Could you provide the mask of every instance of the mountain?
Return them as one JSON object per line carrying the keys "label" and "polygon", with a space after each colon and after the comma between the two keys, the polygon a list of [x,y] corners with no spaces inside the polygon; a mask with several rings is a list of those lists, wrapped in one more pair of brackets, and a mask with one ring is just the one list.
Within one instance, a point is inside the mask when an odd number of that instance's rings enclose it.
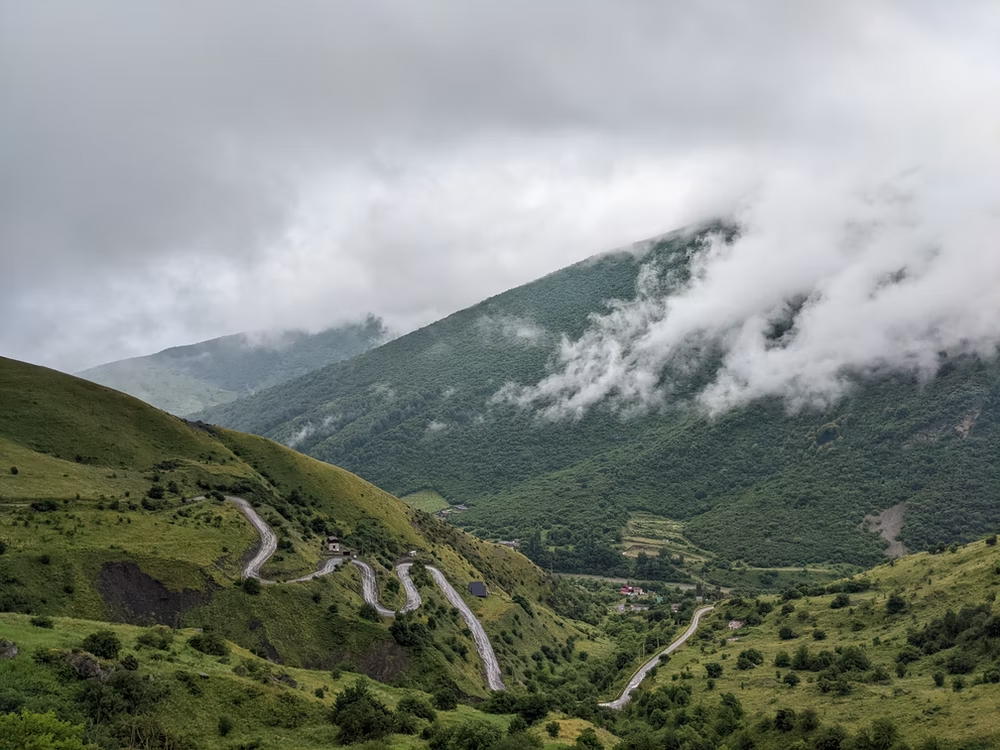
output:
{"label": "mountain", "polygon": [[[821,584],[802,581],[773,596],[707,590],[702,604],[693,591],[665,585],[626,600],[611,581],[551,579],[514,550],[484,542],[405,504],[358,477],[262,438],[181,420],[121,393],[50,370],[0,358],[0,643],[0,748],[170,748],[295,750],[336,746],[495,750],[689,747],[944,748],[971,750],[997,746],[993,707],[1000,696],[1000,623],[993,613],[1000,562],[996,536],[904,557],[865,573]],[[385,618],[368,605],[360,568],[344,563],[325,576],[294,581],[323,560],[320,542],[333,532],[372,567],[378,600],[395,608],[406,600],[393,566],[416,557],[410,575],[423,600],[413,612]],[[488,691],[473,635],[452,600],[417,567],[425,561],[456,584],[498,658],[507,690]],[[277,539],[261,570],[266,586],[244,574],[262,554],[257,532],[240,506],[224,496],[242,496]],[[602,708],[652,656],[658,661],[622,710]],[[703,616],[687,644],[661,656],[686,630],[697,609]],[[465,581],[485,582],[487,599],[465,593]],[[649,534],[655,519],[646,515],[636,532]]]}
{"label": "mountain", "polygon": [[[469,510],[451,513],[452,521],[485,537],[522,540],[521,549],[546,569],[626,575],[638,574],[623,547],[622,530],[638,510],[674,523],[674,536],[712,554],[710,564],[785,567],[826,563],[868,566],[880,560],[896,534],[907,549],[919,549],[933,543],[969,540],[995,527],[1000,475],[994,457],[1000,444],[1000,371],[996,361],[963,356],[944,363],[931,383],[898,372],[857,376],[854,388],[832,406],[791,411],[780,398],[761,399],[712,418],[684,404],[714,378],[720,358],[711,350],[664,373],[678,405],[642,415],[598,406],[575,419],[554,421],[496,399],[506,383],[535,384],[550,374],[560,341],[578,339],[592,323],[592,315],[614,309],[610,301],[635,299],[641,274],[680,284],[690,276],[690,257],[710,235],[733,231],[716,226],[698,232],[669,235],[635,250],[599,256],[494,297],[359,356],[194,416],[201,420],[268,436],[317,458],[348,468],[400,496],[430,490]],[[880,521],[889,541],[873,532]]]}
{"label": "mountain", "polygon": [[361,322],[332,328],[314,334],[296,330],[259,334],[240,333],[190,345],[170,348],[152,355],[113,362],[79,372],[78,376],[129,394],[167,411],[182,416],[223,403],[305,374],[313,370],[354,356],[375,347],[389,339],[389,333],[380,319],[369,316]]}

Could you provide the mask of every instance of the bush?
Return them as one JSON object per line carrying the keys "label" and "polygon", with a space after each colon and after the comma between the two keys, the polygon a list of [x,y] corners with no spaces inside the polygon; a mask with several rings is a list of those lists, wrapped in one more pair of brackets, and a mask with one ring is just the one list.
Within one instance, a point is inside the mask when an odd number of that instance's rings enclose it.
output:
{"label": "bush", "polygon": [[165,495],[165,491],[163,487],[159,485],[155,485],[151,486],[147,492],[147,497],[153,500],[160,500],[164,499]]}
{"label": "bush", "polygon": [[120,663],[123,669],[134,672],[138,670],[139,664],[137,657],[132,654],[128,654],[121,659]]}
{"label": "bush", "polygon": [[890,595],[886,605],[886,610],[889,615],[895,615],[905,610],[907,605],[905,599],[899,594],[894,592]]}
{"label": "bush", "polygon": [[228,656],[230,652],[229,647],[221,637],[214,633],[199,633],[188,639],[188,644],[196,650],[208,655],[217,656]]}
{"label": "bush", "polygon": [[220,716],[218,722],[218,731],[220,735],[224,737],[228,735],[234,727],[234,722],[229,716]]}
{"label": "bush", "polygon": [[706,674],[710,678],[716,679],[721,677],[723,673],[723,665],[717,662],[705,664]]}
{"label": "bush", "polygon": [[945,679],[945,674],[939,671],[933,674],[933,679],[936,687],[942,687],[944,683]]}
{"label": "bush", "polygon": [[360,606],[359,615],[362,619],[374,622],[379,622],[381,619],[377,610],[372,604],[364,603]]}
{"label": "bush", "polygon": [[546,731],[550,737],[554,739],[557,738],[560,732],[560,723],[557,721],[552,721],[547,723],[545,727]]}
{"label": "bush", "polygon": [[6,542],[4,540],[0,539],[0,555],[3,555],[7,550],[8,546]]}
{"label": "bush", "polygon": [[508,735],[513,735],[522,734],[528,730],[528,724],[522,716],[517,713],[509,722],[507,731]]}
{"label": "bush", "polygon": [[994,534],[988,537],[987,537],[985,541],[987,546],[996,546],[997,542],[997,536],[998,535]]}
{"label": "bush", "polygon": [[594,729],[589,726],[579,734],[573,747],[583,750],[603,750],[603,746],[598,738]]}
{"label": "bush", "polygon": [[246,577],[242,583],[242,588],[245,593],[252,596],[258,596],[261,592],[262,586],[259,580],[253,577]]}
{"label": "bush", "polygon": [[831,602],[830,608],[837,609],[848,607],[851,605],[851,600],[848,594],[844,593],[838,593]]}
{"label": "bush", "polygon": [[54,629],[54,623],[51,617],[44,616],[31,617],[30,624],[35,627],[50,629]]}
{"label": "bush", "polygon": [[432,696],[433,706],[439,710],[453,710],[458,706],[458,701],[454,691],[447,687],[443,687],[438,689]]}
{"label": "bush", "polygon": [[17,467],[15,466],[11,466],[10,469],[10,474],[13,475],[18,475],[19,471]]}
{"label": "bush", "polygon": [[774,666],[781,668],[786,668],[790,666],[791,661],[790,657],[788,653],[784,651],[779,651],[776,655],[774,661]]}
{"label": "bush", "polygon": [[774,724],[775,729],[781,732],[791,732],[795,727],[795,723],[796,715],[794,709],[779,709],[775,715]]}
{"label": "bush", "polygon": [[812,633],[813,640],[821,641],[826,639],[827,635],[825,631],[821,629],[814,629]]}
{"label": "bush", "polygon": [[174,633],[168,626],[162,625],[158,625],[149,628],[137,637],[137,644],[143,646],[165,651],[169,649],[174,639]]}
{"label": "bush", "polygon": [[430,722],[434,722],[438,716],[428,701],[416,696],[406,696],[399,701],[396,709],[398,713],[407,713],[417,717],[425,719]]}
{"label": "bush", "polygon": [[112,631],[108,630],[99,630],[85,637],[81,645],[83,649],[103,659],[117,659],[122,646],[121,642],[117,635]]}
{"label": "bush", "polygon": [[783,682],[790,687],[794,687],[793,688],[799,684],[801,680],[795,672],[789,672],[783,677]]}
{"label": "bush", "polygon": [[42,553],[38,558],[39,563],[46,566],[51,564],[51,556],[47,553]]}
{"label": "bush", "polygon": [[779,632],[779,636],[781,640],[790,640],[796,637],[794,632],[791,627],[786,625],[780,628]]}
{"label": "bush", "polygon": [[384,738],[392,732],[394,723],[392,712],[371,693],[366,678],[359,678],[354,685],[347,688],[338,695],[331,717],[332,722],[340,728],[338,739],[343,744],[351,744]]}

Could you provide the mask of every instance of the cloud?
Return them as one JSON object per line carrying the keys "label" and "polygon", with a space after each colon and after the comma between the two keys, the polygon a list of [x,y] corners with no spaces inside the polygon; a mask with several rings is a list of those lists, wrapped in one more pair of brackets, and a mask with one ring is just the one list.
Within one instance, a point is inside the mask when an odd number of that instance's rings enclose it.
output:
{"label": "cloud", "polygon": [[[438,2],[431,10],[398,0],[296,3],[293,7],[222,0],[191,10],[174,3],[97,0],[86,5],[43,0],[6,4],[0,12],[0,258],[0,348],[6,354],[71,369],[237,331],[326,327],[371,311],[402,332],[593,254],[743,205],[788,170],[826,191],[835,206],[859,186],[884,184],[905,170],[943,164],[966,168],[973,181],[939,197],[933,212],[960,205],[982,171],[994,168],[997,148],[1000,9],[989,3],[924,4],[714,0],[696,4],[579,1],[570,15],[558,4]],[[851,179],[829,179],[831,169],[858,171]]]}
{"label": "cloud", "polygon": [[692,278],[683,282],[661,275],[654,260],[642,266],[634,299],[614,302],[608,312],[595,316],[581,338],[561,341],[553,373],[532,386],[507,385],[495,399],[539,409],[550,419],[576,418],[602,401],[616,409],[647,411],[669,404],[676,386],[685,384],[708,352],[721,356],[721,364],[711,383],[697,394],[698,404],[715,414],[764,396],[784,396],[791,408],[829,404],[842,396],[859,375],[895,369],[932,377],[944,354],[977,353],[993,357],[1000,340],[1000,258],[996,244],[1000,231],[999,180],[991,169],[972,176],[946,166],[908,172],[889,182],[864,182],[864,175],[828,173],[827,184],[817,184],[808,173],[789,173],[768,183],[739,214],[740,235],[730,244],[721,235],[703,243],[691,258]]}
{"label": "cloud", "polygon": [[550,333],[527,318],[507,315],[497,316],[483,315],[475,321],[477,329],[487,342],[496,345],[508,345],[537,346],[544,345],[551,337]]}

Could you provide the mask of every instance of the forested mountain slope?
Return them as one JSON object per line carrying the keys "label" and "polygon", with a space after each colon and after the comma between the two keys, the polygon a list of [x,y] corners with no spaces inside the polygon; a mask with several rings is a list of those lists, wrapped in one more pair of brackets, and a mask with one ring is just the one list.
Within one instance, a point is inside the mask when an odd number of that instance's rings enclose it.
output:
{"label": "forested mountain slope", "polygon": [[267,335],[236,334],[194,344],[167,349],[152,355],[112,362],[77,373],[80,377],[128,393],[157,407],[181,416],[232,400],[305,374],[317,368],[349,358],[379,345],[388,339],[388,332],[379,319],[370,316],[362,322],[335,327],[313,334],[302,331],[286,331]]}
{"label": "forested mountain slope", "polygon": [[630,510],[642,509],[683,521],[687,537],[721,557],[761,565],[797,566],[818,561],[870,564],[882,558],[885,541],[863,527],[864,516],[901,504],[903,541],[911,550],[939,541],[967,540],[990,529],[998,516],[994,502],[1000,483],[994,459],[1000,440],[997,363],[972,357],[944,361],[935,379],[925,384],[908,374],[858,375],[855,388],[832,406],[791,411],[781,399],[762,399],[711,419],[690,405],[690,397],[711,381],[719,360],[710,350],[661,374],[672,385],[672,406],[637,416],[594,407],[577,420],[550,421],[495,398],[506,383],[534,384],[550,373],[561,338],[577,339],[612,300],[634,298],[640,272],[676,284],[688,279],[690,257],[710,233],[732,233],[714,226],[699,233],[667,235],[642,250],[596,257],[495,297],[364,354],[230,404],[196,415],[200,419],[265,435],[358,473],[400,495],[428,488],[471,508],[451,518],[483,535],[529,540],[523,548],[541,564],[564,570],[628,573],[614,544]]}

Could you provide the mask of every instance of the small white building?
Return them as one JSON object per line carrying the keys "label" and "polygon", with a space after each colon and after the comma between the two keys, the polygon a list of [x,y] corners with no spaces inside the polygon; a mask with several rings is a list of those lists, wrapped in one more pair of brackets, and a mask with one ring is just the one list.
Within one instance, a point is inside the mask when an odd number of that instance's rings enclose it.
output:
{"label": "small white building", "polygon": [[340,553],[341,549],[340,542],[339,538],[335,536],[328,536],[326,540],[327,544],[327,551],[334,553]]}

